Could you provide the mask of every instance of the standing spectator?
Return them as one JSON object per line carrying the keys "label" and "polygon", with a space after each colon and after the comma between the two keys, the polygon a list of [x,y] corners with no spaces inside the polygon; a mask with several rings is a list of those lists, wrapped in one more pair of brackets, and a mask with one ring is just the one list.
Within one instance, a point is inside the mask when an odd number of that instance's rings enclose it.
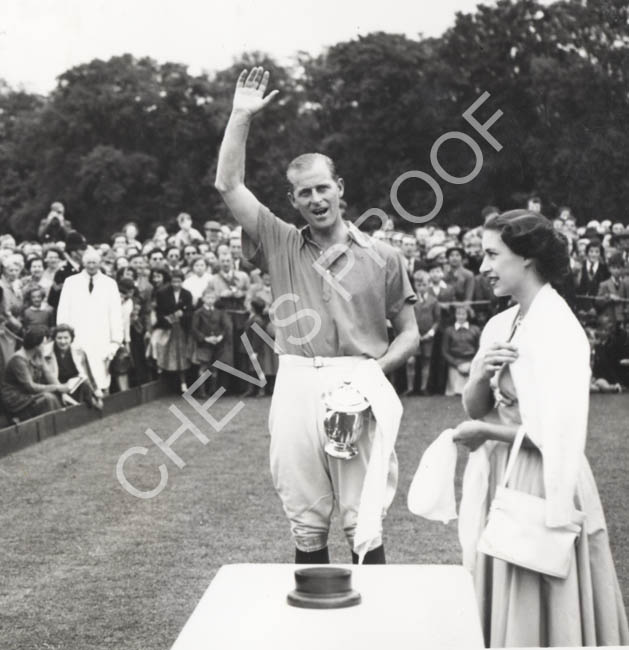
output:
{"label": "standing spectator", "polygon": [[598,297],[597,306],[599,313],[607,315],[614,327],[625,324],[627,311],[629,310],[629,277],[623,277],[623,273],[624,269],[622,257],[618,254],[609,259],[609,271],[612,277],[601,282],[598,289]]}
{"label": "standing spectator", "polygon": [[166,251],[166,261],[170,268],[171,272],[176,269],[181,269],[181,253],[180,249],[176,246],[170,246]]}
{"label": "standing spectator", "polygon": [[255,269],[254,265],[243,256],[242,252],[241,231],[234,231],[230,237],[229,244],[230,253],[231,253],[233,261],[233,266],[234,270],[246,273],[249,273]]}
{"label": "standing spectator", "polygon": [[417,352],[407,363],[408,377],[407,381],[408,391],[423,395],[427,394],[430,369],[434,346],[435,336],[438,330],[441,317],[441,309],[437,298],[429,292],[430,275],[425,271],[419,270],[413,275],[414,287],[418,298],[414,306],[415,314],[420,335],[420,343]]}
{"label": "standing spectator", "polygon": [[165,256],[164,251],[159,248],[151,250],[148,257],[149,259],[149,268],[152,269],[158,267],[162,267],[165,261]]}
{"label": "standing spectator", "polygon": [[[205,288],[201,298],[202,305],[196,309],[192,318],[191,332],[193,341],[192,363],[199,365],[199,377],[212,366],[215,361],[221,358],[221,354],[227,344],[231,344],[230,336],[231,328],[231,323],[226,313],[215,306],[217,296],[211,288]],[[210,378],[209,391],[206,390],[206,385],[202,384],[198,390],[199,397],[205,397],[216,392],[218,385],[218,370],[214,369]]]}
{"label": "standing spectator", "polygon": [[5,368],[2,382],[0,386],[0,397],[5,410],[13,417],[25,420],[56,409],[62,406],[58,395],[69,392],[69,385],[59,383],[50,371],[44,360],[44,348],[46,333],[44,327],[36,327],[25,333],[22,348],[11,356]]}
{"label": "standing spectator", "polygon": [[402,238],[401,249],[404,260],[404,265],[411,279],[416,271],[420,269],[422,265],[420,261],[417,257],[417,252],[418,248],[417,241],[412,235],[404,235]]}
{"label": "standing spectator", "polygon": [[47,301],[49,292],[54,282],[54,278],[61,265],[62,257],[62,253],[57,247],[51,247],[46,249],[43,255],[45,268],[44,269],[40,283],[44,288],[46,301]]}
{"label": "standing spectator", "polygon": [[25,331],[36,325],[45,327],[46,331],[50,332],[54,326],[54,313],[51,307],[44,303],[44,290],[36,284],[30,287],[26,296],[26,301],[29,305],[24,311],[22,318],[23,327]]}
{"label": "standing spectator", "polygon": [[122,232],[126,239],[127,245],[138,245],[141,249],[141,242],[137,239],[138,235],[138,228],[135,222],[129,222],[123,226]]}
{"label": "standing spectator", "polygon": [[61,241],[66,241],[67,236],[72,229],[70,221],[66,220],[64,214],[64,209],[62,203],[53,203],[50,211],[46,218],[41,220],[38,229],[38,239],[44,243],[55,243]]}
{"label": "standing spectator", "polygon": [[180,229],[175,236],[175,246],[181,248],[184,246],[198,242],[203,242],[204,239],[200,232],[192,226],[192,219],[190,214],[181,212],[176,219]]}
{"label": "standing spectator", "polygon": [[3,367],[16,350],[16,342],[23,332],[22,324],[23,300],[18,287],[19,264],[11,254],[2,265],[2,274],[0,278],[0,352],[2,353]]}
{"label": "standing spectator", "polygon": [[75,330],[77,344],[86,352],[98,388],[104,392],[108,390],[110,383],[109,364],[123,341],[121,302],[116,282],[102,273],[99,269],[101,258],[97,251],[90,249],[83,256],[84,271],[67,278],[62,288],[57,315],[57,322],[70,324]]}
{"label": "standing spectator", "polygon": [[[44,290],[44,286],[42,282],[44,270],[44,263],[42,258],[38,256],[33,256],[28,259],[26,265],[29,274],[21,280],[22,288],[22,292],[25,297],[30,290],[30,289],[36,286]],[[29,305],[28,300],[24,304]]]}
{"label": "standing spectator", "polygon": [[455,300],[460,301],[469,302],[473,299],[474,289],[474,274],[463,266],[463,261],[464,249],[458,246],[452,246],[446,252],[446,258],[450,268],[445,275],[445,282],[454,289]]}
{"label": "standing spectator", "polygon": [[119,391],[124,391],[129,389],[129,373],[131,369],[131,320],[134,307],[135,284],[133,279],[124,277],[118,281],[118,290],[120,295],[122,322],[123,339],[122,344],[116,352],[110,364],[110,371],[113,378],[113,383]]}
{"label": "standing spectator", "polygon": [[193,307],[197,307],[204,291],[207,288],[212,276],[208,271],[207,263],[203,257],[197,255],[196,257],[190,260],[191,274],[183,281],[183,288],[187,289],[191,294],[193,299]]}
{"label": "standing spectator", "polygon": [[182,287],[183,279],[183,274],[180,270],[176,269],[171,272],[170,283],[161,288],[157,291],[156,298],[157,327],[167,332],[166,340],[158,349],[157,365],[163,371],[178,372],[181,392],[188,391],[184,373],[190,366],[188,345],[191,319],[193,308],[191,293]]}
{"label": "standing spectator", "polygon": [[86,239],[76,231],[70,231],[67,237],[65,246],[64,263],[55,274],[53,284],[49,291],[47,303],[56,311],[58,307],[62,288],[66,279],[81,272],[82,268],[81,259],[87,247]]}
{"label": "standing spectator", "polygon": [[209,250],[216,254],[218,247],[221,243],[221,224],[216,221],[210,220],[205,222],[204,229],[206,237],[206,241],[209,246]]}
{"label": "standing spectator", "polygon": [[442,343],[442,353],[448,365],[447,381],[445,394],[450,396],[455,395],[461,395],[469,374],[471,362],[479,347],[480,331],[478,327],[469,323],[469,307],[465,304],[460,304],[455,307],[455,323],[445,330]]}
{"label": "standing spectator", "polygon": [[[599,240],[592,240],[586,246],[585,251],[586,259],[581,271],[580,277],[577,288],[577,292],[579,296],[597,296],[600,283],[610,277],[609,272],[602,259],[602,247]],[[591,300],[581,297],[577,303],[579,310],[583,313],[590,313],[595,317],[595,303]]]}
{"label": "standing spectator", "polygon": [[187,277],[191,272],[191,264],[193,259],[199,256],[199,252],[198,247],[194,244],[188,244],[183,247],[182,254],[183,260],[181,269],[184,273],[184,276]]}
{"label": "standing spectator", "polygon": [[247,274],[241,271],[235,271],[233,264],[233,260],[229,247],[222,245],[219,249],[219,255],[218,259],[219,267],[219,272],[211,277],[210,283],[219,297],[219,302],[222,308],[241,311],[244,310],[244,301],[246,293],[249,288],[249,278]]}

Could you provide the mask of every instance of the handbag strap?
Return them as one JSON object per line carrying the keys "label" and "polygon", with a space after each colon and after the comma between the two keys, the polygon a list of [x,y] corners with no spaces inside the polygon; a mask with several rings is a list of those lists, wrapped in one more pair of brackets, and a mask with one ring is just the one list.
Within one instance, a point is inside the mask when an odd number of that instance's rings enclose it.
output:
{"label": "handbag strap", "polygon": [[509,478],[515,464],[516,458],[522,444],[526,432],[523,425],[518,428],[510,453],[502,484],[502,487],[506,487]]}
{"label": "handbag strap", "polygon": [[[502,487],[506,487],[509,478],[515,464],[516,458],[519,451],[525,435],[525,431],[523,426],[520,426],[517,431],[509,456],[507,466],[502,484]],[[520,309],[515,316],[507,342],[510,342],[513,338],[522,320]]]}

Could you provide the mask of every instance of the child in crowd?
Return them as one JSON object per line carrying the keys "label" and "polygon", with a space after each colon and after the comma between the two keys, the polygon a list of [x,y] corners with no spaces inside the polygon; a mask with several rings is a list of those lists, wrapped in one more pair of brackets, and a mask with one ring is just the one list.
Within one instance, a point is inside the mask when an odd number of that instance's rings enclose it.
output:
{"label": "child in crowd", "polygon": [[407,361],[407,393],[418,393],[422,395],[427,394],[428,382],[435,335],[439,326],[441,315],[441,308],[437,299],[429,290],[430,276],[425,270],[419,270],[414,273],[413,277],[414,285],[418,300],[414,305],[415,314],[420,335],[420,345],[415,355]]}
{"label": "child in crowd", "polygon": [[[226,341],[230,339],[231,323],[225,311],[215,307],[217,297],[215,291],[210,288],[206,288],[201,295],[201,305],[193,314],[191,327],[192,341],[191,362],[199,365],[199,378],[218,359]],[[207,388],[207,381],[198,388],[194,393],[200,397],[205,397],[216,392],[218,385],[218,369],[211,369],[212,374],[209,380],[209,392]]]}
{"label": "child in crowd", "polygon": [[54,313],[51,307],[44,303],[44,289],[38,286],[32,286],[27,294],[30,305],[23,311],[22,322],[24,330],[28,330],[35,325],[43,325],[49,333],[54,326],[54,322],[55,318]]}
{"label": "child in crowd", "polygon": [[480,338],[480,331],[478,327],[469,323],[470,309],[468,305],[464,303],[455,305],[455,323],[445,329],[442,344],[442,353],[448,365],[447,381],[445,395],[461,395],[469,374],[472,359],[478,350]]}

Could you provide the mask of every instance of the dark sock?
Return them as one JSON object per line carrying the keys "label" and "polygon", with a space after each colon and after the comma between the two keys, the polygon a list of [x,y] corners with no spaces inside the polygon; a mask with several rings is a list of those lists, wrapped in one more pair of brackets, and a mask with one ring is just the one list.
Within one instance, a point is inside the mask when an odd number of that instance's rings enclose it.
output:
{"label": "dark sock", "polygon": [[319,550],[310,552],[301,551],[300,549],[296,548],[295,553],[295,564],[329,564],[329,559],[328,548],[326,547]]}
{"label": "dark sock", "polygon": [[[383,545],[382,545],[366,553],[365,558],[364,556],[363,564],[386,564],[385,554]],[[358,564],[358,555],[352,552],[352,564]]]}

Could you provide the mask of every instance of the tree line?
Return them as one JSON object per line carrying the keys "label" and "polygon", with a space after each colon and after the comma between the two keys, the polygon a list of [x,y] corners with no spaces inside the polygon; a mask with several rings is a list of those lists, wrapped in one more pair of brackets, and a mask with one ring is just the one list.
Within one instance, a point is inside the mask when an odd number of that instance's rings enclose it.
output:
{"label": "tree line", "polygon": [[[213,185],[217,153],[230,108],[235,79],[242,68],[261,64],[271,70],[271,87],[280,89],[280,96],[253,125],[248,148],[247,180],[260,199],[288,220],[295,218],[286,200],[285,168],[291,158],[308,150],[331,155],[345,181],[349,215],[355,217],[371,207],[386,210],[402,228],[410,226],[396,215],[388,193],[398,175],[413,169],[431,174],[443,189],[444,204],[434,223],[478,225],[482,206],[490,204],[506,209],[522,204],[529,193],[539,193],[550,216],[559,205],[570,205],[581,224],[593,218],[628,222],[629,170],[629,10],[625,0],[565,0],[546,7],[532,0],[500,0],[494,7],[479,6],[474,13],[457,14],[454,26],[438,38],[413,37],[379,32],[334,45],[317,57],[298,52],[291,66],[281,66],[263,53],[248,53],[226,70],[192,76],[185,65],[126,55],[79,65],[63,73],[47,97],[0,85],[0,231],[33,237],[52,200],[64,201],[70,219],[89,239],[104,240],[128,220],[135,220],[146,238],[159,223],[171,224],[180,211],[190,212],[197,223],[212,218],[230,220]],[[462,184],[447,183],[435,173],[429,154],[437,138],[452,131],[462,131],[479,143],[484,163],[474,179]],[[450,175],[463,177],[473,169],[476,157],[465,143],[451,138],[438,149],[438,162]],[[400,187],[398,199],[411,214],[426,215],[435,205],[435,194],[425,182],[410,179]],[[464,111],[486,91],[491,95],[474,116],[482,123],[498,110],[503,114],[489,130],[503,147],[497,152],[463,118]]]}

